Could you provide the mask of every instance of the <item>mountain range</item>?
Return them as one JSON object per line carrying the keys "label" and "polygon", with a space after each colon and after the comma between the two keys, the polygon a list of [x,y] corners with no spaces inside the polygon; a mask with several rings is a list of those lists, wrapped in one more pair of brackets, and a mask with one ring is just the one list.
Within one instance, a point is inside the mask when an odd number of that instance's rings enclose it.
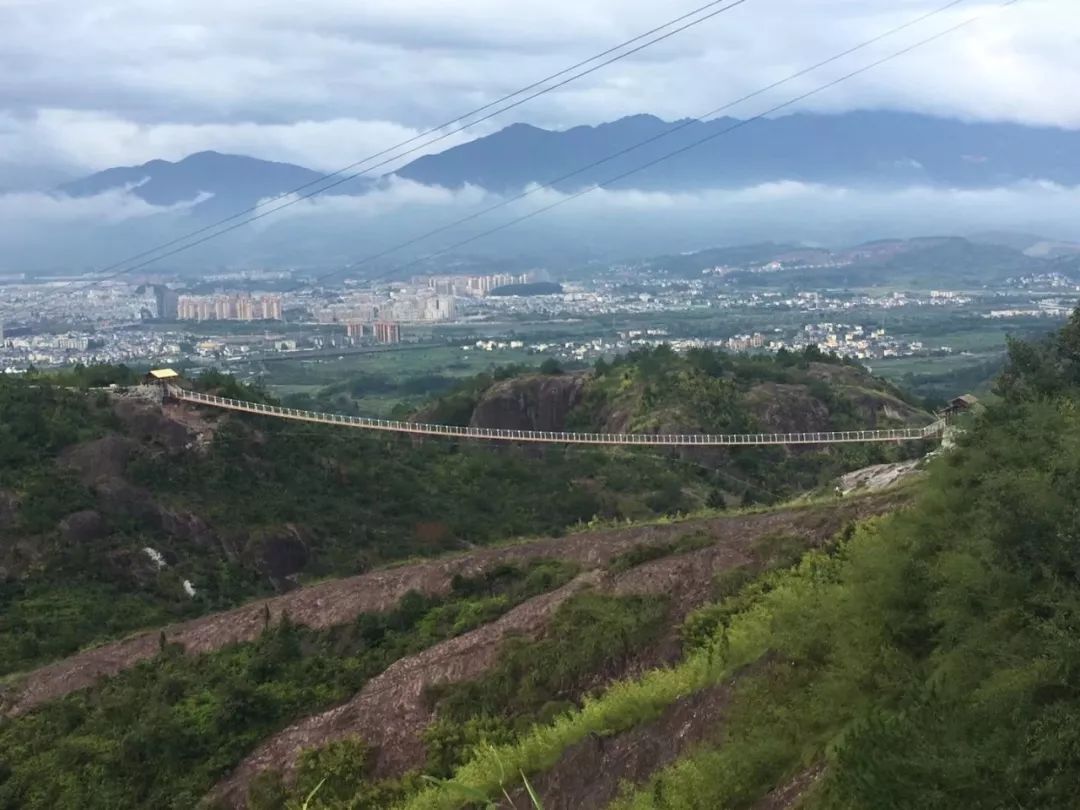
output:
{"label": "mountain range", "polygon": [[[579,126],[559,132],[519,123],[437,154],[422,157],[395,171],[396,176],[427,185],[455,188],[472,185],[497,193],[514,192],[534,183],[549,184],[567,192],[620,177],[610,187],[673,191],[744,187],[785,180],[829,185],[902,187],[914,185],[971,189],[999,187],[1026,181],[1047,181],[1067,186],[1080,184],[1080,131],[1005,123],[973,123],[908,113],[865,111],[834,115],[800,114],[748,122],[730,118],[668,122],[649,115],[636,115],[596,126]],[[177,162],[157,160],[138,166],[110,169],[61,186],[60,192],[79,198],[125,187],[150,204],[168,206],[209,197],[198,205],[201,211],[232,211],[319,181],[321,173],[300,166],[203,151]],[[334,194],[362,194],[374,185],[375,179],[336,186]],[[660,163],[660,157],[684,149]]]}

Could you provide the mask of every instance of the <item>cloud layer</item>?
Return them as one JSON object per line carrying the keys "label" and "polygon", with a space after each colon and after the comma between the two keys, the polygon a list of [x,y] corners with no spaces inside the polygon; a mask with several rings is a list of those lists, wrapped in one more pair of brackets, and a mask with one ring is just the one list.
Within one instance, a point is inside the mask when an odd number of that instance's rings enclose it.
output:
{"label": "cloud layer", "polygon": [[[39,166],[50,180],[57,169],[72,174],[159,158],[175,159],[208,147],[329,169],[348,163],[610,46],[698,4],[661,5],[645,0],[523,0],[510,4],[493,0],[342,0],[152,3],[124,0],[88,4],[79,0],[0,0],[0,185],[28,182],[14,167]],[[741,7],[512,113],[512,118],[554,127],[596,122],[643,111],[671,118],[694,116],[939,5],[939,1],[749,0]],[[888,107],[967,117],[1080,127],[1080,70],[1080,7],[1072,0],[1026,0],[960,33],[807,102],[818,110]],[[994,5],[970,0],[941,17],[848,63],[853,66]],[[774,97],[774,102],[846,70],[839,65]],[[766,98],[733,112],[749,116],[770,105]]]}
{"label": "cloud layer", "polygon": [[[1052,238],[1080,240],[1080,227],[1073,213],[1080,207],[1080,189],[1035,182],[992,190],[964,191],[914,187],[898,192],[781,182],[741,189],[679,194],[603,190],[572,201],[557,192],[540,190],[529,198],[390,254],[371,266],[383,270],[452,246],[540,208],[556,205],[550,212],[456,249],[450,255],[522,256],[540,265],[593,258],[621,258],[769,239],[840,245],[876,238],[1007,230],[1033,232]],[[401,180],[363,197],[324,197],[299,203],[276,217],[161,265],[167,269],[195,269],[222,264],[296,264],[322,267],[347,266],[497,204],[502,198],[472,187],[456,192]],[[192,228],[182,208],[152,208],[125,191],[110,193],[78,200],[39,194],[0,195],[0,217],[13,227],[0,229],[0,271],[53,267],[69,262],[104,265]],[[64,239],[55,238],[62,227]]]}

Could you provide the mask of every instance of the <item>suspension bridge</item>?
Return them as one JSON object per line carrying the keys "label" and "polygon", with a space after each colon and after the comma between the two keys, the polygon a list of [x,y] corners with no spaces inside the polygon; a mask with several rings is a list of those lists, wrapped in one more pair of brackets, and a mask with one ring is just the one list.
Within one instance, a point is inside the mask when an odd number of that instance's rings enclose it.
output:
{"label": "suspension bridge", "polygon": [[162,388],[167,399],[203,406],[282,419],[356,429],[422,436],[436,436],[485,441],[580,445],[658,446],[671,447],[784,446],[900,442],[941,439],[948,424],[944,417],[922,428],[818,432],[739,434],[665,434],[564,432],[502,429],[419,423],[342,415],[296,409],[221,397],[192,391],[168,384]]}

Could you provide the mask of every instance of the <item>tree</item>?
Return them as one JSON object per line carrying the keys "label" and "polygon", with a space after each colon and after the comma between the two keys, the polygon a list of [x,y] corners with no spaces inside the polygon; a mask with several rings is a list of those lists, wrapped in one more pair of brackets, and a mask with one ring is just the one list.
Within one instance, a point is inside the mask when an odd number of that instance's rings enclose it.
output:
{"label": "tree", "polygon": [[562,368],[558,361],[554,358],[548,358],[540,365],[539,370],[541,374],[548,375],[560,375],[564,373]]}

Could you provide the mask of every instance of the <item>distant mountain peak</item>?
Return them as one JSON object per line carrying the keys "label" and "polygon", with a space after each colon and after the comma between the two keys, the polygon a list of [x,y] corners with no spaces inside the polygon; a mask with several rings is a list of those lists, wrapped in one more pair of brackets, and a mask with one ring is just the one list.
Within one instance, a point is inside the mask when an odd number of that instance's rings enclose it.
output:
{"label": "distant mountain peak", "polygon": [[[562,191],[575,191],[654,163],[617,183],[617,188],[675,191],[743,187],[784,180],[829,185],[873,185],[891,187],[926,185],[948,188],[989,188],[1036,179],[1072,186],[1080,184],[1080,132],[1015,124],[968,122],[907,112],[865,110],[838,114],[801,113],[760,120],[728,132],[735,119],[724,117],[703,121],[688,119],[670,122],[648,114],[629,115],[611,122],[552,131],[520,123],[438,154],[426,156],[398,170],[399,175],[423,184],[457,188],[470,184],[498,192],[510,192],[572,174],[555,185]],[[713,141],[662,160],[666,155],[703,141]],[[596,163],[596,168],[578,172],[581,167]]]}
{"label": "distant mountain peak", "polygon": [[[165,207],[202,198],[195,210],[215,217],[250,208],[262,200],[283,194],[321,179],[323,174],[299,166],[210,150],[190,154],[177,162],[155,159],[141,165],[109,169],[59,187],[59,191],[72,197],[87,197],[118,189],[129,189],[131,193],[152,205]],[[361,192],[368,187],[362,183],[357,183],[348,190]]]}

